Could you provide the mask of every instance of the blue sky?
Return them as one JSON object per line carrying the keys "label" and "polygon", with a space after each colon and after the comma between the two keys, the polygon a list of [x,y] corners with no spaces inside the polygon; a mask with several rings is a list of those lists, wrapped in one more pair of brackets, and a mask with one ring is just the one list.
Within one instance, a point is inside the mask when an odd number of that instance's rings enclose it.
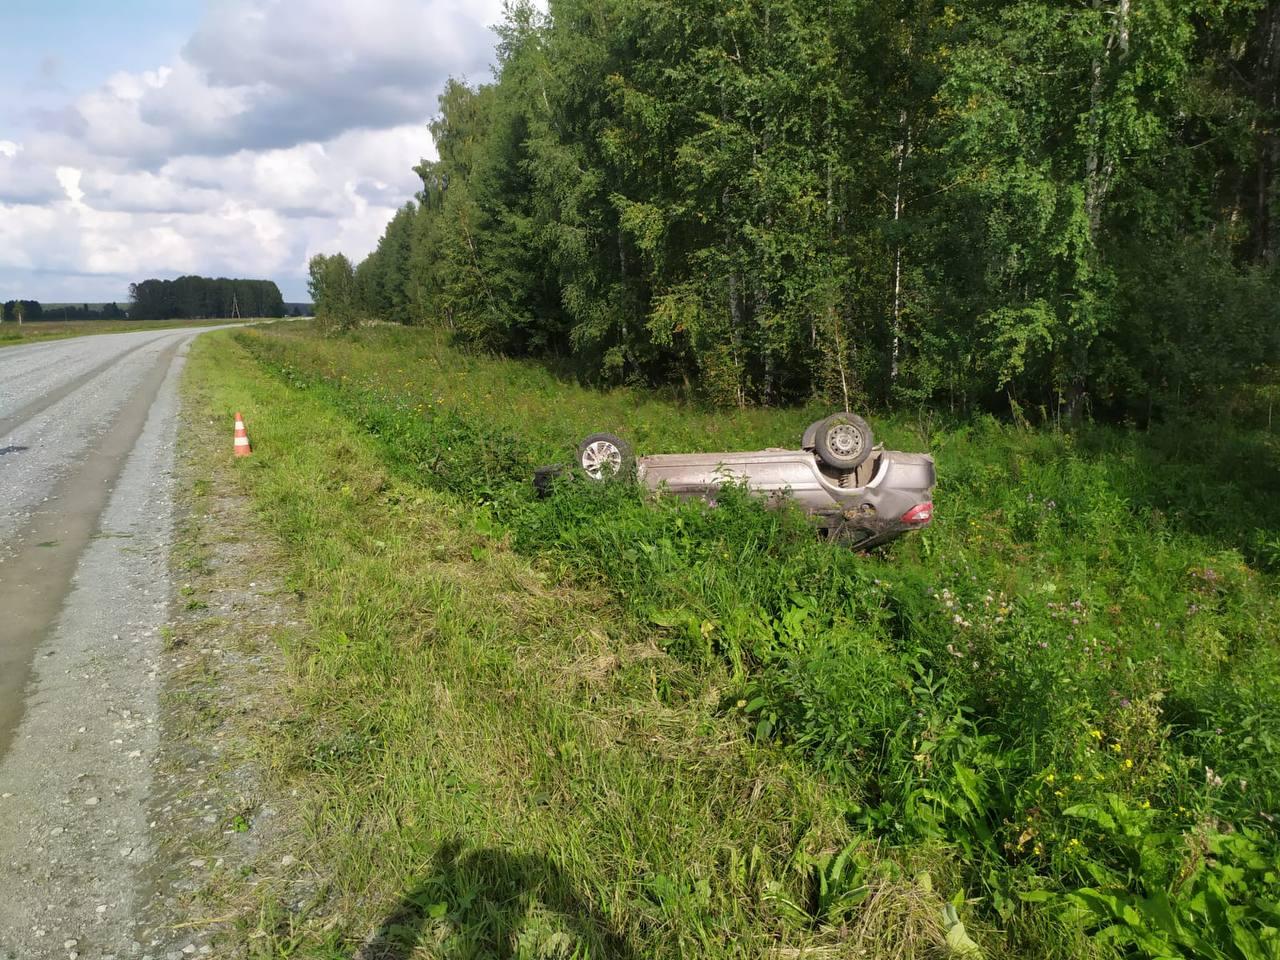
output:
{"label": "blue sky", "polygon": [[387,219],[419,186],[411,167],[434,150],[426,126],[448,76],[487,79],[500,0],[0,0],[0,34],[5,40],[0,66],[0,298],[87,301],[125,298],[130,281],[192,273],[277,279],[287,299],[305,299],[306,260],[314,253],[341,250],[357,258],[371,249]]}
{"label": "blue sky", "polygon": [[154,64],[172,61],[199,22],[202,5],[192,0],[6,0],[0,6],[0,36],[7,38],[4,57],[0,59],[0,131],[15,131],[30,127],[28,115],[33,107],[58,105],[70,91],[88,89],[102,82],[108,75],[137,63]]}

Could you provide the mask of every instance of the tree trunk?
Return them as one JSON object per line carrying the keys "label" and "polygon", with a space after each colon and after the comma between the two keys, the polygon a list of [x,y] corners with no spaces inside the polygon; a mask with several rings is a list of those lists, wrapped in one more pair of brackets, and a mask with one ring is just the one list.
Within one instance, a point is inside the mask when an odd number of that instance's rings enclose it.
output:
{"label": "tree trunk", "polygon": [[[735,368],[735,401],[739,407],[745,406],[746,399],[744,381],[743,340],[743,313],[737,273],[731,269],[728,279],[728,294],[730,317],[730,339],[733,363]],[[725,246],[728,253],[729,240],[726,234]]]}
{"label": "tree trunk", "polygon": [[[1085,164],[1086,170],[1085,204],[1091,240],[1096,243],[1100,228],[1103,203],[1114,171],[1113,160],[1104,157],[1104,133],[1102,129],[1100,108],[1106,71],[1110,67],[1114,54],[1120,64],[1128,57],[1130,39],[1129,17],[1132,0],[1118,0],[1114,12],[1114,21],[1101,54],[1093,60],[1091,71],[1089,137]],[[1093,0],[1094,10],[1101,10],[1103,0]]]}
{"label": "tree trunk", "polygon": [[627,263],[624,234],[620,226],[616,233],[620,276],[622,294],[621,301],[618,305],[620,321],[619,337],[622,356],[622,376],[625,383],[628,354],[628,337],[626,292],[627,276]]}
{"label": "tree trunk", "polygon": [[892,341],[891,350],[890,389],[896,386],[898,380],[902,333],[901,318],[902,288],[902,243],[895,230],[901,219],[905,204],[903,197],[903,176],[905,160],[911,149],[911,127],[907,113],[904,109],[900,114],[902,138],[896,149],[896,164],[895,187],[893,202],[893,221],[895,225],[891,333]]}
{"label": "tree trunk", "polygon": [[[1088,128],[1089,132],[1085,161],[1085,207],[1091,248],[1096,253],[1101,237],[1103,207],[1114,173],[1114,160],[1106,154],[1106,130],[1102,126],[1102,105],[1105,83],[1112,67],[1124,63],[1129,53],[1131,0],[1117,0],[1112,15],[1114,19],[1100,54],[1092,61]],[[1086,385],[1084,380],[1091,335],[1076,330],[1070,350],[1071,367],[1067,392],[1068,417],[1076,425],[1082,420],[1086,399]],[[1093,0],[1093,10],[1102,10],[1102,0]]]}
{"label": "tree trunk", "polygon": [[1280,11],[1275,3],[1269,3],[1259,12],[1255,35],[1256,52],[1252,94],[1263,120],[1257,127],[1257,157],[1254,175],[1252,206],[1252,257],[1257,262],[1267,264],[1275,262],[1277,251],[1277,233],[1274,213],[1276,177],[1280,172],[1280,131],[1276,128],[1280,120]]}

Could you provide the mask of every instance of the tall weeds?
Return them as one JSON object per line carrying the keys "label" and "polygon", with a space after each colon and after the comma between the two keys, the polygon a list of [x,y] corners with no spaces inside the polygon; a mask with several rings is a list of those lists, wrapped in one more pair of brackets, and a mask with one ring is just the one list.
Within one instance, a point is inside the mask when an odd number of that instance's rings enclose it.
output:
{"label": "tall weeds", "polygon": [[243,333],[238,340],[287,384],[317,393],[379,439],[390,471],[470,503],[476,529],[619,599],[634,628],[695,669],[728,664],[731,684],[715,693],[724,715],[739,717],[744,734],[781,742],[847,791],[847,818],[868,836],[905,849],[941,844],[954,851],[981,911],[999,923],[1026,924],[1030,905],[1052,899],[1080,931],[1099,931],[1124,954],[1248,959],[1280,956],[1276,820],[1280,812],[1280,607],[1270,545],[1280,526],[1277,504],[1256,498],[1276,488],[1277,445],[1264,437],[1228,434],[1201,438],[1221,463],[1253,463],[1251,474],[1227,474],[1153,436],[1113,430],[1076,436],[1022,431],[981,420],[917,435],[907,423],[882,418],[889,439],[928,446],[939,462],[934,526],[874,556],[861,556],[821,543],[797,510],[767,510],[744,490],[726,489],[715,506],[645,496],[634,485],[566,479],[546,501],[534,498],[529,481],[534,465],[564,459],[598,405],[609,428],[635,410],[641,433],[673,446],[780,444],[803,428],[810,411],[755,412],[738,421],[706,411],[579,390],[522,365],[464,357],[406,330],[335,343],[300,334]]}

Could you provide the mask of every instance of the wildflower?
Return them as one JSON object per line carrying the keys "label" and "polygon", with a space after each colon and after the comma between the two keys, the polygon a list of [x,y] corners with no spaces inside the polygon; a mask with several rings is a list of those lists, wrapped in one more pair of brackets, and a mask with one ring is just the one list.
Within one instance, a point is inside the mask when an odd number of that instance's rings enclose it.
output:
{"label": "wildflower", "polygon": [[1130,758],[1124,758],[1123,764],[1126,769],[1132,769],[1133,765],[1133,760]]}
{"label": "wildflower", "polygon": [[1077,773],[1073,775],[1073,780],[1076,782],[1083,782],[1083,776]]}
{"label": "wildflower", "polygon": [[1045,781],[1048,784],[1053,784],[1055,781],[1055,775],[1051,772],[1046,776]]}
{"label": "wildflower", "polygon": [[1207,786],[1216,788],[1223,786],[1223,781],[1221,777],[1217,775],[1211,767],[1205,766],[1205,781]]}
{"label": "wildflower", "polygon": [[1114,752],[1120,752],[1121,748],[1119,743],[1112,743],[1109,748]]}
{"label": "wildflower", "polygon": [[1041,843],[1037,843],[1034,848],[1034,853],[1038,856],[1043,855],[1044,851],[1043,845]]}
{"label": "wildflower", "polygon": [[1073,838],[1069,841],[1068,848],[1075,848],[1081,846],[1081,841],[1077,838]]}
{"label": "wildflower", "polygon": [[1054,791],[1054,796],[1061,797],[1065,796],[1065,790],[1059,789]]}
{"label": "wildflower", "polygon": [[1099,729],[1094,729],[1090,731],[1090,735],[1097,740],[1102,740],[1102,733]]}
{"label": "wildflower", "polygon": [[1151,805],[1149,800],[1144,800],[1140,805],[1140,809],[1150,809]]}

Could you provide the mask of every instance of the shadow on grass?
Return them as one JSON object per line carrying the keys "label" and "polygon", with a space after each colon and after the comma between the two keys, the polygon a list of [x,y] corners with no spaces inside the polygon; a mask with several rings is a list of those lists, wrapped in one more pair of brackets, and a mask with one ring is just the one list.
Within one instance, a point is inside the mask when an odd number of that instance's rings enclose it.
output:
{"label": "shadow on grass", "polygon": [[356,960],[409,960],[421,946],[432,956],[460,960],[464,958],[506,958],[558,956],[597,960],[633,960],[639,956],[629,943],[610,928],[607,920],[579,895],[560,867],[545,857],[490,848],[465,851],[461,841],[454,839],[442,845],[434,858],[431,873],[404,895],[380,926],[377,935],[356,954]]}

